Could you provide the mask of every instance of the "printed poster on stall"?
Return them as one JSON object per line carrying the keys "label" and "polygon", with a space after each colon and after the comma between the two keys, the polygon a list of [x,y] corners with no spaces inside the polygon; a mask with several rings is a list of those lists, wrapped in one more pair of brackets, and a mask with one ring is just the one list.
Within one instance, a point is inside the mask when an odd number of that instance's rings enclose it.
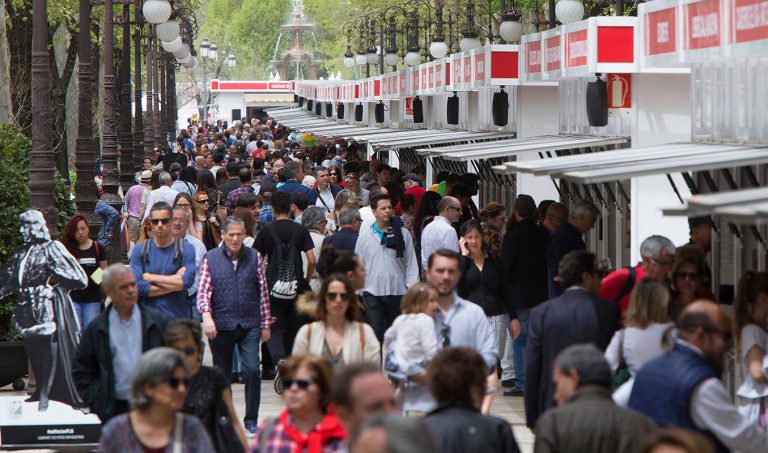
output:
{"label": "printed poster on stall", "polygon": [[405,100],[405,110],[404,119],[407,120],[413,120],[413,102],[415,98],[413,97],[406,97]]}

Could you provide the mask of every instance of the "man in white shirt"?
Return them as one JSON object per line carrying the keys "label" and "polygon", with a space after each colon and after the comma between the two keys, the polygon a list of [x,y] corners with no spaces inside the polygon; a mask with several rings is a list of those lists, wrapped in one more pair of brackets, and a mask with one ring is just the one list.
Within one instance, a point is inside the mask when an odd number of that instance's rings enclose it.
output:
{"label": "man in white shirt", "polygon": [[439,214],[436,218],[424,228],[421,238],[421,263],[423,269],[427,269],[428,258],[438,249],[448,249],[459,253],[460,249],[457,233],[451,224],[459,221],[462,211],[460,201],[453,197],[447,196],[441,199],[438,206]]}
{"label": "man in white shirt", "polygon": [[170,188],[173,183],[171,175],[167,172],[161,172],[159,176],[159,181],[160,187],[154,190],[150,193],[145,211],[144,219],[146,219],[151,211],[154,204],[158,202],[164,202],[172,206],[178,193],[179,192]]}
{"label": "man in white shirt", "polygon": [[750,452],[765,451],[768,446],[768,433],[760,430],[756,421],[745,418],[737,409],[720,376],[724,367],[726,355],[732,345],[731,321],[726,313],[714,302],[701,300],[688,305],[681,314],[678,321],[678,338],[672,349],[645,364],[638,372],[631,386],[629,401],[629,407],[647,415],[662,427],[678,427],[697,431],[709,437],[717,446],[718,451],[735,451]]}
{"label": "man in white shirt", "polygon": [[384,333],[400,313],[400,302],[407,289],[419,281],[418,265],[412,239],[406,228],[402,227],[402,222],[399,217],[394,217],[392,203],[387,195],[381,194],[371,199],[371,205],[375,219],[374,224],[365,230],[361,229],[355,248],[355,252],[363,262],[368,276],[363,291],[363,299],[366,309],[366,316],[379,340],[382,341]]}
{"label": "man in white shirt", "polygon": [[[360,231],[362,232],[371,229],[376,220],[374,214],[372,206],[371,207],[370,203],[360,209],[360,214],[362,221]],[[388,195],[387,189],[383,187],[377,187],[369,191],[369,200],[373,201],[372,200],[377,197],[383,194]]]}
{"label": "man in white shirt", "polygon": [[317,198],[314,205],[323,208],[326,215],[331,213],[334,211],[335,199],[336,196],[342,189],[338,186],[330,184],[328,169],[322,166],[315,167],[315,180],[318,186],[312,190]]}

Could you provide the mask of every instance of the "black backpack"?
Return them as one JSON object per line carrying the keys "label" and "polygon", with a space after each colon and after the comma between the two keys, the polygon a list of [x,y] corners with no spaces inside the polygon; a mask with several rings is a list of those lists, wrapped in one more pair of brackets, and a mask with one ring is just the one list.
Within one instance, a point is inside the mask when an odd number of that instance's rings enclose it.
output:
{"label": "black backpack", "polygon": [[294,237],[287,243],[282,242],[276,232],[274,227],[266,228],[275,244],[269,256],[269,262],[266,271],[266,276],[268,284],[271,288],[270,293],[271,297],[288,301],[294,300],[299,292],[299,285],[302,278],[302,260],[298,249],[295,247],[296,237]]}

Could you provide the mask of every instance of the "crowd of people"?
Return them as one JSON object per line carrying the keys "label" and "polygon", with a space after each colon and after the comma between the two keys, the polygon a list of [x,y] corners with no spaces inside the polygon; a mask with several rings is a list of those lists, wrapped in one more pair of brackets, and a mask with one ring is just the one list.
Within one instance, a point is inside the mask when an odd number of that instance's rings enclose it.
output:
{"label": "crowd of people", "polygon": [[[87,220],[73,216],[64,235],[67,248],[91,277],[98,267],[102,289],[110,303],[102,310],[98,283],[73,294],[83,328],[72,371],[82,399],[105,424],[100,451],[190,451],[313,452],[520,451],[509,422],[489,414],[501,386],[505,398],[522,398],[527,426],[535,432],[535,452],[768,451],[766,419],[767,375],[763,365],[768,339],[768,273],[747,273],[739,283],[734,311],[744,381],[734,404],[720,376],[732,341],[731,320],[715,301],[706,257],[712,245],[709,219],[691,219],[691,242],[678,248],[665,236],[651,236],[641,243],[639,264],[614,270],[587,249],[583,235],[595,227],[601,209],[590,200],[576,200],[570,205],[519,194],[508,212],[502,203],[475,206],[479,177],[437,171],[434,185],[426,186],[424,165],[403,173],[346,142],[317,143],[266,118],[182,130],[175,150],[144,159],[135,184],[126,192],[124,225],[129,234],[129,264],[108,264],[99,241],[89,240]],[[285,410],[275,418],[259,417],[262,379],[270,379],[285,401]],[[230,383],[245,384],[245,412],[242,426],[235,411]],[[206,343],[215,366],[201,366]]]}

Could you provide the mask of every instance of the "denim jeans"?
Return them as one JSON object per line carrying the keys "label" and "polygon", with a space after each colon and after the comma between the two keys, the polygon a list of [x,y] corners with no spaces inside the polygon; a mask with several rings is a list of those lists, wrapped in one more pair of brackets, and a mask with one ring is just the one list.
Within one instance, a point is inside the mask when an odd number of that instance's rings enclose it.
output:
{"label": "denim jeans", "polygon": [[84,332],[85,329],[90,322],[97,317],[98,317],[101,311],[101,303],[97,301],[93,302],[84,303],[76,302],[73,304],[75,309],[76,314],[81,327],[81,332]]}
{"label": "denim jeans", "polygon": [[218,331],[216,337],[210,342],[214,364],[225,371],[231,369],[235,345],[240,355],[245,383],[245,396],[246,408],[244,420],[246,425],[258,423],[258,413],[260,402],[260,390],[261,386],[260,375],[260,328],[256,327],[249,329],[238,327],[234,330]]}
{"label": "denim jeans", "polygon": [[367,292],[363,294],[363,300],[365,307],[366,320],[370,324],[380,343],[383,341],[385,331],[389,328],[397,317],[401,314],[400,305],[402,296],[374,296]]}
{"label": "denim jeans", "polygon": [[513,340],[513,359],[516,378],[515,390],[524,390],[525,384],[525,369],[524,358],[527,340],[527,328],[530,309],[517,309],[516,314],[520,324],[520,334],[517,338]]}

